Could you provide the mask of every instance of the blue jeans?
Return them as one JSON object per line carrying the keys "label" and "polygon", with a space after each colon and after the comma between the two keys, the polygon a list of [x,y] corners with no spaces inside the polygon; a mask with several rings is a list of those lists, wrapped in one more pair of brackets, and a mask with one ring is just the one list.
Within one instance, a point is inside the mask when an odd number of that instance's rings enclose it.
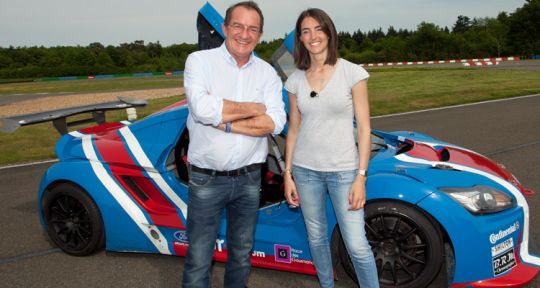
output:
{"label": "blue jeans", "polygon": [[259,194],[261,179],[261,171],[259,169],[237,177],[211,175],[190,171],[187,225],[187,230],[189,241],[189,245],[185,261],[183,276],[183,287],[200,287],[207,288],[211,286],[210,276],[212,259],[218,234],[221,215],[225,208],[227,218],[226,245],[228,255],[224,279],[224,287],[245,288],[251,267],[250,256],[253,242],[259,204]]}
{"label": "blue jeans", "polygon": [[358,281],[362,288],[379,287],[375,260],[370,246],[367,240],[364,225],[364,210],[348,211],[349,204],[348,199],[350,187],[356,176],[356,170],[333,172],[322,172],[294,166],[293,174],[298,193],[301,208],[308,234],[310,250],[320,283],[322,287],[334,287],[334,280],[330,246],[328,236],[328,228],[326,210],[326,200],[328,191],[345,245],[353,263]]}

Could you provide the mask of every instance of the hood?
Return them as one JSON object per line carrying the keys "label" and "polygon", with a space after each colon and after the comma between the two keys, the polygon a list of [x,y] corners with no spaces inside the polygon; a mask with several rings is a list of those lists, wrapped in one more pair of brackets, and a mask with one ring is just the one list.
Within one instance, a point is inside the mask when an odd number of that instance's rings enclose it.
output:
{"label": "hood", "polygon": [[511,184],[520,190],[522,193],[527,194],[528,190],[524,188],[514,175],[508,171],[505,167],[478,153],[461,147],[437,140],[422,134],[408,131],[406,135],[402,132],[392,133],[401,144],[395,145],[402,148],[397,150],[395,158],[400,161],[399,165],[407,172],[404,173],[420,181],[435,187],[448,187],[455,186],[456,182],[461,186],[487,185],[492,186],[500,186],[493,178],[499,178]]}

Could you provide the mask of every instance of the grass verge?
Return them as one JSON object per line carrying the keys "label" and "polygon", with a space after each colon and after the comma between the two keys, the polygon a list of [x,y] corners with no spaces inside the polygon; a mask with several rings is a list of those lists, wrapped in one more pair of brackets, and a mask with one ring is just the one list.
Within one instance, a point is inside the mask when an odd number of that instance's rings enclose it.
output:
{"label": "grass verge", "polygon": [[[0,165],[20,163],[55,158],[54,147],[61,135],[55,129],[50,122],[22,127],[13,133],[8,134],[0,132]],[[137,108],[137,113],[140,119],[162,108],[181,100],[185,98],[184,96],[174,96],[170,97],[150,100],[148,105],[142,108]],[[126,119],[125,109],[116,111],[107,112],[107,120],[112,122]],[[87,117],[88,115],[82,114],[82,117]]]}
{"label": "grass verge", "polygon": [[0,95],[17,94],[52,93],[78,93],[101,92],[133,90],[159,88],[174,88],[183,86],[183,77],[174,75],[168,76],[131,77],[127,77],[104,79],[90,79],[76,80],[54,81],[42,81],[19,83],[0,83]]}

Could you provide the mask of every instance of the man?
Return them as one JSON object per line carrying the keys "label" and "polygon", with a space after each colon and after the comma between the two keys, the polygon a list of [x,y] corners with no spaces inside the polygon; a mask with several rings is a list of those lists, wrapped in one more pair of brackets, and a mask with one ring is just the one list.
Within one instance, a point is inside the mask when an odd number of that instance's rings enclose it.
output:
{"label": "man", "polygon": [[236,4],[228,8],[222,28],[226,38],[222,47],[193,53],[187,58],[184,74],[184,83],[190,111],[187,124],[190,134],[188,157],[190,163],[189,206],[187,221],[187,230],[190,243],[185,261],[183,280],[183,287],[210,287],[210,269],[221,216],[226,210],[227,224],[227,251],[228,255],[223,287],[245,287],[250,270],[250,256],[253,243],[259,200],[259,192],[261,180],[261,163],[265,162],[267,154],[267,134],[281,132],[286,120],[281,94],[282,84],[275,71],[269,64],[253,55],[253,50],[262,36],[264,17],[256,3],[249,1]]}

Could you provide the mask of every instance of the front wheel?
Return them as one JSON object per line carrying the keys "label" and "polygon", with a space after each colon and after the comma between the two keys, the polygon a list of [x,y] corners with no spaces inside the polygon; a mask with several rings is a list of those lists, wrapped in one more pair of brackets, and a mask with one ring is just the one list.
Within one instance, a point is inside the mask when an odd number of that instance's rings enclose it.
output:
{"label": "front wheel", "polygon": [[[443,261],[443,242],[440,229],[428,216],[414,207],[397,202],[383,201],[369,204],[365,208],[365,225],[367,237],[373,251],[378,271],[380,287],[420,288],[426,287],[433,281],[440,269]],[[339,254],[345,270],[350,277],[356,279],[354,268],[342,240],[339,244]]]}
{"label": "front wheel", "polygon": [[76,185],[71,183],[63,183],[45,192],[42,203],[42,211],[48,235],[54,243],[66,253],[77,256],[82,256],[91,254],[100,250],[104,245],[104,232],[102,219],[99,210],[94,202],[83,189]]}

